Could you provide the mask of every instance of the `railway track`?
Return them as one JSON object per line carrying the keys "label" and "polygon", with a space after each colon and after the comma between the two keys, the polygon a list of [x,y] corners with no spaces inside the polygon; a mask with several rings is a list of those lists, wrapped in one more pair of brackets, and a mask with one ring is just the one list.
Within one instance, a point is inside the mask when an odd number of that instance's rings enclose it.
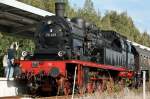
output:
{"label": "railway track", "polygon": [[[37,99],[71,99],[71,96],[52,96],[50,97],[34,97]],[[11,96],[7,97],[0,97],[0,99],[32,99],[32,97],[24,96],[26,97],[20,96]],[[78,98],[76,95],[74,98]],[[34,99],[34,98],[33,97],[33,99]]]}
{"label": "railway track", "polygon": [[71,99],[71,96],[54,96],[50,97],[41,97],[37,99]]}
{"label": "railway track", "polygon": [[[35,99],[71,99],[73,97],[70,95],[68,96],[57,96],[45,97],[41,97]],[[76,95],[75,95],[73,99],[78,99],[80,97]]]}
{"label": "railway track", "polygon": [[10,96],[6,97],[0,97],[0,99],[21,99],[23,97],[17,96]]}

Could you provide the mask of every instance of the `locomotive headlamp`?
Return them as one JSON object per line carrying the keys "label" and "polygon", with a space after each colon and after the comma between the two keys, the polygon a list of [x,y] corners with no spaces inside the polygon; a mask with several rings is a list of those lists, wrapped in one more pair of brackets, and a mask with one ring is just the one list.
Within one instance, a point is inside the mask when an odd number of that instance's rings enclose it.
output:
{"label": "locomotive headlamp", "polygon": [[65,52],[63,51],[59,51],[58,54],[59,58],[60,57],[64,56]]}
{"label": "locomotive headlamp", "polygon": [[28,52],[26,51],[22,51],[22,55],[23,57],[27,56]]}
{"label": "locomotive headlamp", "polygon": [[50,20],[46,23],[49,25],[53,22]]}
{"label": "locomotive headlamp", "polygon": [[55,77],[57,77],[60,73],[59,69],[57,67],[53,67],[50,71],[50,73],[49,71],[50,76]]}
{"label": "locomotive headlamp", "polygon": [[57,30],[60,32],[62,32],[62,29]]}

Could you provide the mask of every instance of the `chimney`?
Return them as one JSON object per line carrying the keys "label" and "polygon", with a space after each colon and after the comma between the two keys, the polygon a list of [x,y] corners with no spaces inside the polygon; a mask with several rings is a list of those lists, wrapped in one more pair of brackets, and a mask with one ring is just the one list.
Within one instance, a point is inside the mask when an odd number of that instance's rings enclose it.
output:
{"label": "chimney", "polygon": [[64,17],[65,7],[65,5],[64,0],[56,0],[55,3],[55,10],[56,16],[63,17]]}

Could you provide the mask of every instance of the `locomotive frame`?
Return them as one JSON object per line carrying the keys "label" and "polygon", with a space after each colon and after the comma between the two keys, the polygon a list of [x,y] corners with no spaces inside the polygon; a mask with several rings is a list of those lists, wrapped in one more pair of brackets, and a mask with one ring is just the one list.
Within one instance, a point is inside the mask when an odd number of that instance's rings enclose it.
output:
{"label": "locomotive frame", "polygon": [[[105,81],[109,81],[112,79],[116,79],[114,80],[119,81],[120,78],[125,78],[132,79],[132,78],[134,75],[134,71],[129,70],[125,68],[117,67],[116,67],[109,65],[99,64],[91,62],[76,60],[56,61],[32,61],[28,60],[23,61],[23,60],[19,62],[22,69],[22,75],[20,75],[17,77],[15,77],[20,79],[18,80],[28,80],[26,84],[24,85],[28,85],[29,83],[33,85],[33,83],[38,83],[40,87],[40,89],[36,89],[36,90],[41,92],[41,91],[45,93],[50,93],[47,95],[60,95],[60,92],[58,88],[61,86],[57,85],[57,81],[62,80],[63,78],[64,82],[60,82],[64,84],[63,88],[64,88],[61,93],[68,95],[72,93],[73,86],[73,82],[75,79],[75,87],[78,88],[76,92],[81,94],[87,92],[90,93],[91,93],[98,90],[97,88],[101,86]],[[54,83],[48,83],[52,85],[48,86],[44,85],[47,84],[47,80],[51,80],[51,82],[56,82]],[[43,81],[44,77],[48,77],[48,79]],[[45,82],[40,85],[39,83],[43,82],[41,81]],[[76,71],[76,78],[74,78],[75,74]],[[51,91],[53,90],[57,90],[55,92]],[[35,79],[39,79],[40,80],[35,80]],[[70,86],[65,86],[65,85],[69,85]],[[48,89],[45,87],[49,87]],[[28,92],[32,91],[34,90],[31,90]],[[36,87],[34,86],[33,86],[31,87]],[[35,93],[33,94],[38,94],[36,93]],[[52,89],[49,88],[54,88]],[[84,92],[83,91],[84,88]]]}

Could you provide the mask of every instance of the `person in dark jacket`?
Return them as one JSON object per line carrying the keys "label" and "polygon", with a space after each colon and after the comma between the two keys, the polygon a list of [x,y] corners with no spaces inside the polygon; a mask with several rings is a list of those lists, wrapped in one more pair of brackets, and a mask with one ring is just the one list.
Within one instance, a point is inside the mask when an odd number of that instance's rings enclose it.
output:
{"label": "person in dark jacket", "polygon": [[13,77],[14,67],[15,54],[19,47],[18,43],[17,42],[13,42],[8,50],[7,54],[8,56],[8,69],[6,75],[6,77],[9,81],[9,78],[12,78]]}

